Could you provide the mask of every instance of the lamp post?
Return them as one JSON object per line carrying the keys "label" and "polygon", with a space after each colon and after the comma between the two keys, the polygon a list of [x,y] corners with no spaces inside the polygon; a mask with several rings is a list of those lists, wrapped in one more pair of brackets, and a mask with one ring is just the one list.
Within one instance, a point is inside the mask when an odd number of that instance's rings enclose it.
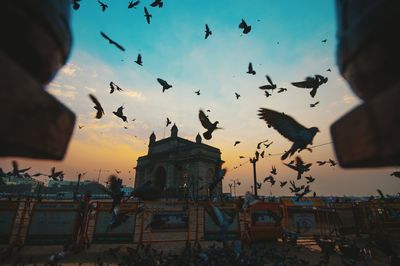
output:
{"label": "lamp post", "polygon": [[258,156],[256,157],[250,158],[250,163],[252,163],[253,167],[253,180],[254,194],[257,198],[258,195],[257,190],[257,185],[256,168],[256,164],[258,160]]}

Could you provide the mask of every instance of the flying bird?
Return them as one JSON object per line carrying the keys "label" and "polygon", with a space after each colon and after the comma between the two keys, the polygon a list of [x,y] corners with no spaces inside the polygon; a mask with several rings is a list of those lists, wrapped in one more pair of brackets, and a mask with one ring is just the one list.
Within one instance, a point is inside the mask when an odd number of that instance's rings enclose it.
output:
{"label": "flying bird", "polygon": [[217,126],[219,122],[220,121],[216,121],[213,123],[211,123],[207,116],[205,114],[202,110],[199,110],[199,119],[202,125],[207,131],[203,133],[203,137],[208,140],[212,138],[212,134],[214,130],[218,129],[222,129],[218,127]]}
{"label": "flying bird", "polygon": [[78,3],[82,0],[72,0],[73,8],[74,10],[78,10],[80,8],[80,4]]}
{"label": "flying bird", "polygon": [[110,44],[114,45],[119,49],[122,51],[125,51],[125,48],[113,40],[104,33],[102,32],[100,32],[101,36],[107,40],[108,40]]}
{"label": "flying bird", "polygon": [[331,72],[331,69],[329,68],[325,71],[330,72]]}
{"label": "flying bird", "polygon": [[150,24],[150,19],[151,21],[152,16],[148,11],[146,7],[144,7],[144,10],[147,23]]}
{"label": "flying bird", "polygon": [[316,95],[317,91],[317,90],[320,86],[328,81],[328,78],[317,74],[313,77],[305,77],[307,78],[303,81],[297,82],[292,82],[291,84],[296,87],[309,89],[313,89],[310,92],[311,97],[313,97]]}
{"label": "flying bird", "polygon": [[281,135],[293,142],[291,148],[282,155],[280,159],[284,160],[290,156],[291,156],[297,151],[302,151],[303,149],[307,149],[311,151],[311,149],[306,147],[312,143],[314,137],[319,130],[317,127],[306,128],[300,124],[293,118],[283,113],[276,112],[276,111],[264,108],[259,108],[259,118],[264,120],[267,123],[268,127],[272,127],[278,131]]}
{"label": "flying bird", "polygon": [[396,171],[394,172],[393,172],[389,175],[392,176],[400,178],[400,171]]}
{"label": "flying bird", "polygon": [[279,88],[278,92],[276,93],[281,93],[288,90],[286,89],[288,88]]}
{"label": "flying bird", "polygon": [[200,95],[200,90],[196,91],[195,90],[195,94]]}
{"label": "flying bird", "polygon": [[257,149],[260,149],[261,148],[261,144],[266,143],[264,142],[268,142],[268,138],[267,140],[262,141],[257,144]]}
{"label": "flying bird", "polygon": [[166,123],[166,127],[167,127],[172,123],[168,117],[167,118]]}
{"label": "flying bird", "polygon": [[124,114],[123,116],[123,111],[124,107],[122,106],[118,108],[117,111],[113,111],[113,114],[120,118],[125,122],[127,122],[127,118]]}
{"label": "flying bird", "polygon": [[317,161],[318,166],[321,166],[327,163],[327,161]]}
{"label": "flying bird", "polygon": [[337,162],[331,159],[329,159],[330,166],[333,167],[337,165]]}
{"label": "flying bird", "polygon": [[157,7],[157,5],[160,9],[161,8],[163,7],[163,3],[162,0],[155,0],[154,2],[149,5],[152,7]]}
{"label": "flying bird", "polygon": [[121,171],[116,169],[115,170],[118,175],[119,173],[120,175]]}
{"label": "flying bird", "polygon": [[82,125],[78,125],[78,128],[81,129],[85,126],[84,125],[80,126]]}
{"label": "flying bird", "polygon": [[101,7],[103,12],[108,8],[108,5],[98,0],[97,2],[99,3]]}
{"label": "flying bird", "polygon": [[247,25],[247,24],[242,18],[242,20],[238,27],[241,29],[243,29],[243,33],[246,34],[250,32],[251,30],[251,26]]}
{"label": "flying bird", "polygon": [[166,89],[167,90],[173,86],[169,84],[168,83],[168,82],[160,78],[157,78],[157,80],[162,87],[163,87],[162,91],[163,93]]}
{"label": "flying bird", "polygon": [[260,153],[260,157],[263,158],[264,158],[265,151],[263,151]]}
{"label": "flying bird", "polygon": [[271,174],[276,175],[277,175],[277,170],[275,166],[272,166],[272,170],[270,172]]}
{"label": "flying bird", "polygon": [[110,94],[112,94],[115,90],[119,91],[123,91],[121,87],[120,87],[113,82],[111,81],[109,85],[110,87]]}
{"label": "flying bird", "polygon": [[296,163],[295,165],[291,164],[288,164],[284,163],[284,165],[285,165],[291,169],[297,171],[298,174],[297,177],[298,180],[301,179],[302,174],[309,171],[312,164],[312,163],[305,164],[300,157],[297,156],[296,159]]}
{"label": "flying bird", "polygon": [[248,71],[246,73],[254,75],[256,74],[256,72],[253,68],[253,66],[251,62],[250,62],[248,66]]}
{"label": "flying bird", "polygon": [[93,108],[97,110],[96,116],[94,116],[98,119],[99,119],[104,115],[104,111],[100,103],[94,95],[90,94],[89,95],[89,96],[92,101],[95,105]]}
{"label": "flying bird", "polygon": [[314,179],[311,175],[309,176],[305,176],[306,181],[307,179],[307,184],[311,183],[315,181],[315,177]]}
{"label": "flying bird", "polygon": [[212,36],[212,31],[210,30],[208,25],[206,23],[205,25],[205,29],[206,27],[205,32],[205,39],[207,39],[211,34]]}
{"label": "flying bird", "polygon": [[243,156],[239,156],[240,159],[246,158]]}
{"label": "flying bird", "polygon": [[140,0],[134,2],[132,1],[130,1],[128,5],[128,9],[135,8],[136,10],[136,6],[140,3]]}
{"label": "flying bird", "polygon": [[327,42],[327,39],[325,39],[320,42],[325,43]]}
{"label": "flying bird", "polygon": [[236,99],[239,99],[241,95],[239,95],[239,94],[235,92],[235,95]]}
{"label": "flying bird", "polygon": [[266,99],[267,98],[271,96],[273,94],[270,94],[266,89],[264,92],[265,94]]}
{"label": "flying bird", "polygon": [[282,181],[284,182],[280,181],[280,187],[283,188],[287,183],[287,181]]}
{"label": "flying bird", "polygon": [[235,146],[241,143],[240,141],[235,141],[234,146]]}
{"label": "flying bird", "polygon": [[141,54],[139,53],[137,56],[137,58],[134,62],[141,66],[142,66],[142,62],[143,63]]}
{"label": "flying bird", "polygon": [[277,85],[273,83],[272,79],[267,75],[265,76],[269,84],[265,85],[259,87],[259,89],[264,90],[271,90],[272,93],[273,91],[273,90],[277,88]]}
{"label": "flying bird", "polygon": [[263,144],[265,147],[265,148],[269,148],[270,145],[274,143],[272,141],[271,143]]}
{"label": "flying bird", "polygon": [[319,104],[319,101],[316,102],[311,104],[310,105],[311,109],[312,108]]}

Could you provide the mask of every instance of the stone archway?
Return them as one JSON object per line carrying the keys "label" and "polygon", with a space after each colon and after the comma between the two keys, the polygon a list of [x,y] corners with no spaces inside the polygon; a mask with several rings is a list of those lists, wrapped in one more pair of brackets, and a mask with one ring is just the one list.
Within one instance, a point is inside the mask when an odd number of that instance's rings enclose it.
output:
{"label": "stone archway", "polygon": [[166,186],[166,171],[164,167],[160,166],[156,169],[154,176],[154,186],[161,189],[162,190],[164,190]]}

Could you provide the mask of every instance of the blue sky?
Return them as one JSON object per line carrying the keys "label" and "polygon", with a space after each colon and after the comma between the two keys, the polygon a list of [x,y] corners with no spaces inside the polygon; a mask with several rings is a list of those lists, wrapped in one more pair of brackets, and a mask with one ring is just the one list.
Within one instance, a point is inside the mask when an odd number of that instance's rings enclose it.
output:
{"label": "blue sky", "polygon": [[[128,184],[133,181],[134,173],[132,169],[136,164],[137,157],[147,154],[148,136],[154,131],[158,139],[169,136],[169,128],[165,128],[165,121],[168,116],[179,128],[179,136],[193,140],[198,132],[204,132],[197,117],[199,108],[211,109],[209,116],[212,121],[219,120],[223,130],[216,131],[212,140],[204,143],[220,148],[228,170],[224,183],[225,191],[232,179],[239,178],[243,184],[238,190],[240,194],[250,189],[252,170],[247,160],[240,160],[238,156],[253,157],[256,144],[262,140],[269,139],[275,143],[265,152],[275,154],[288,149],[291,144],[257,117],[257,110],[261,107],[273,109],[290,115],[307,127],[318,126],[321,132],[314,139],[314,145],[331,142],[329,127],[334,121],[357,105],[359,101],[338,72],[336,64],[336,22],[334,1],[307,0],[279,1],[224,1],[165,0],[163,8],[151,8],[149,0],[141,0],[137,9],[127,9],[128,1],[104,0],[110,7],[103,13],[96,0],[82,0],[80,9],[72,12],[72,24],[74,41],[72,53],[68,62],[49,85],[49,92],[58,98],[77,114],[78,124],[86,126],[80,130],[76,128],[65,161],[59,162],[20,160],[21,164],[30,164],[38,171],[45,171],[54,165],[67,172],[67,177],[75,179],[77,172],[88,171],[87,179],[97,178],[98,168],[107,169],[101,179],[116,169],[123,170],[121,175]],[[305,161],[314,163],[310,174],[317,178],[313,187],[319,194],[373,194],[377,187],[388,193],[397,193],[398,181],[388,175],[392,168],[355,170],[315,166],[315,160],[326,160],[335,157],[331,144],[316,149],[311,153],[305,151],[300,154]],[[311,98],[308,91],[291,86],[290,82],[299,81],[316,73],[329,77],[329,82],[320,88],[315,98]],[[259,180],[267,175],[273,164],[278,168],[278,180],[291,180],[294,176],[290,169],[283,166],[278,156],[272,156],[258,163]],[[286,87],[289,91],[266,98],[258,86],[266,84],[265,74],[269,74],[279,87]],[[88,92],[95,94],[105,108],[106,116],[100,120],[95,120],[92,105],[87,96]],[[125,115],[137,121],[128,123],[128,129],[123,129],[124,123],[110,113],[123,104]],[[100,36],[100,30],[126,48],[125,53],[119,50]],[[261,193],[287,194],[289,190],[263,185]],[[253,28],[249,34],[243,35],[238,27],[242,18]],[[162,94],[157,78],[163,78],[174,86]],[[111,80],[125,90],[110,95],[108,85]],[[145,5],[153,16],[150,25],[146,23],[143,9]],[[252,62],[257,74],[253,76],[246,73],[248,62]],[[203,39],[206,22],[214,33],[207,39]],[[143,57],[143,67],[133,63],[139,51]],[[0,166],[8,170],[10,160],[1,160]],[[310,108],[309,103],[321,101],[317,108]],[[233,148],[234,140],[241,140],[241,144]],[[236,91],[242,96],[238,101],[234,95]],[[200,96],[194,95],[197,90],[202,91]],[[239,163],[245,166],[234,169]]]}

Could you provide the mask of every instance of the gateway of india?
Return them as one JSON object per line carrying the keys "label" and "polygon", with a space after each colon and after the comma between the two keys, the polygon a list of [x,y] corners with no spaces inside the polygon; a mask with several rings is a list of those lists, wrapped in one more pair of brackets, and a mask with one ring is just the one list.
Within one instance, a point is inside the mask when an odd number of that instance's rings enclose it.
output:
{"label": "gateway of india", "polygon": [[221,159],[221,153],[219,149],[202,143],[202,137],[198,133],[194,142],[189,140],[178,137],[178,127],[174,124],[171,128],[171,136],[157,141],[154,132],[149,136],[148,154],[138,158],[137,162],[135,182],[135,188],[148,181],[152,181],[152,185],[164,191],[165,196],[172,197],[178,197],[189,193],[194,197],[199,198],[210,196],[220,196],[222,193],[222,181],[211,191],[209,191],[209,184],[213,182],[216,172],[220,169],[223,162]]}

